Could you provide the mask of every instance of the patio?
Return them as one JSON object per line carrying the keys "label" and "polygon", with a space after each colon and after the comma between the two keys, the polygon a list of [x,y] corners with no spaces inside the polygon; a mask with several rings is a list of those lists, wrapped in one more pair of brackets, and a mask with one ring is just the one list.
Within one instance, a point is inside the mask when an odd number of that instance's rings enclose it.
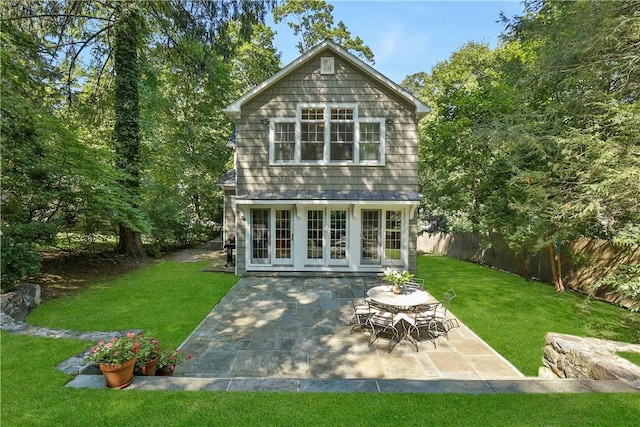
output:
{"label": "patio", "polygon": [[[352,314],[351,301],[347,285],[359,296],[363,294],[363,286],[372,287],[376,278],[358,277],[265,277],[249,276],[241,279],[199,325],[183,344],[183,349],[193,358],[177,368],[175,375],[180,377],[225,378],[367,379],[398,379],[427,380],[444,379],[469,380],[522,379],[523,375],[463,324],[449,332],[449,339],[439,338],[435,350],[430,342],[422,342],[417,353],[411,343],[403,340],[388,354],[388,342],[380,340],[368,347],[369,332],[352,331],[348,323]],[[455,315],[455,300],[451,307]]]}

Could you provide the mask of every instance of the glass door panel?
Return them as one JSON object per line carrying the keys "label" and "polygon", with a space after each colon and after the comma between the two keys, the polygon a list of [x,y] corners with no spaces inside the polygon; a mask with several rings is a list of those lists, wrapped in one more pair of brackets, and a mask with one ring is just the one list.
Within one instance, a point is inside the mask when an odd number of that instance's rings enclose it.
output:
{"label": "glass door panel", "polygon": [[385,226],[385,258],[388,260],[401,260],[402,238],[402,211],[386,211]]}
{"label": "glass door panel", "polygon": [[347,255],[347,210],[332,210],[330,213],[330,236],[329,247],[330,255],[329,253],[330,260],[335,262],[344,260],[346,263]]}
{"label": "glass door panel", "polygon": [[309,210],[307,213],[307,260],[322,260],[323,258],[324,247],[323,242],[324,238],[323,234],[324,216],[324,210]]}
{"label": "glass door panel", "polygon": [[251,262],[255,264],[266,264],[270,263],[269,246],[269,209],[251,209]]}
{"label": "glass door panel", "polygon": [[361,248],[362,248],[361,260],[362,264],[366,264],[370,265],[381,264],[380,249],[380,210],[362,210],[362,234],[361,238],[362,244]]}
{"label": "glass door panel", "polygon": [[292,221],[291,210],[275,210],[275,229],[274,233],[275,239],[275,262],[289,262],[292,257]]}

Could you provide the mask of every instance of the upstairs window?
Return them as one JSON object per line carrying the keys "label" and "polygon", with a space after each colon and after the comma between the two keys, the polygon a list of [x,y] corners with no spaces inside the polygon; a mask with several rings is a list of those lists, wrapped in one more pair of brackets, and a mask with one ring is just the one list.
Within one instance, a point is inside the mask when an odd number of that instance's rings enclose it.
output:
{"label": "upstairs window", "polygon": [[329,127],[330,129],[330,161],[354,161],[354,112],[352,108],[331,108]]}
{"label": "upstairs window", "polygon": [[301,161],[322,161],[324,154],[324,128],[325,124],[324,119],[324,109],[314,108],[303,108],[300,115],[301,117],[300,123],[301,133]]}
{"label": "upstairs window", "polygon": [[360,123],[360,160],[363,162],[367,161],[379,162],[381,158],[381,140],[382,142],[381,125],[379,122],[367,122],[365,123]]}
{"label": "upstairs window", "polygon": [[339,165],[362,164],[384,165],[384,143],[385,123],[383,118],[359,117],[357,104],[298,105],[298,107],[296,118],[275,118],[270,121],[270,158],[272,164],[334,164]]}
{"label": "upstairs window", "polygon": [[274,123],[273,131],[274,153],[274,160],[280,162],[289,162],[294,161],[295,151],[295,122],[278,122]]}

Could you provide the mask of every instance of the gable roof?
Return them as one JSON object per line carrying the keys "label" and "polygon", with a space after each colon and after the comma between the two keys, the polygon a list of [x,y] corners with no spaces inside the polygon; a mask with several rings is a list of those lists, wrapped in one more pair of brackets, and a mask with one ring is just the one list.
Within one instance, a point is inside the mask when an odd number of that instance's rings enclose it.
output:
{"label": "gable roof", "polygon": [[249,91],[224,109],[227,114],[237,120],[240,116],[242,106],[289,75],[311,58],[321,52],[328,51],[332,52],[370,78],[415,106],[416,117],[419,119],[425,116],[431,110],[427,106],[410,93],[380,73],[375,69],[329,39],[326,39],[296,59],[269,78]]}

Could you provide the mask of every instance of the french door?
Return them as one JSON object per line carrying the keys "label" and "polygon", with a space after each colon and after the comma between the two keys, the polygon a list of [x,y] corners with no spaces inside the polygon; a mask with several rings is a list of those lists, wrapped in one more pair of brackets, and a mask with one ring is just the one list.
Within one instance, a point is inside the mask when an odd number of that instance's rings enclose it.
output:
{"label": "french door", "polygon": [[323,208],[324,209],[310,209],[306,211],[306,254],[305,265],[340,265],[348,263],[348,225],[347,210],[343,209]]}
{"label": "french door", "polygon": [[251,209],[251,264],[291,264],[293,251],[292,236],[292,209]]}
{"label": "french door", "polygon": [[402,265],[402,261],[404,244],[403,215],[402,211],[396,210],[362,210],[361,231],[361,261],[363,265]]}

